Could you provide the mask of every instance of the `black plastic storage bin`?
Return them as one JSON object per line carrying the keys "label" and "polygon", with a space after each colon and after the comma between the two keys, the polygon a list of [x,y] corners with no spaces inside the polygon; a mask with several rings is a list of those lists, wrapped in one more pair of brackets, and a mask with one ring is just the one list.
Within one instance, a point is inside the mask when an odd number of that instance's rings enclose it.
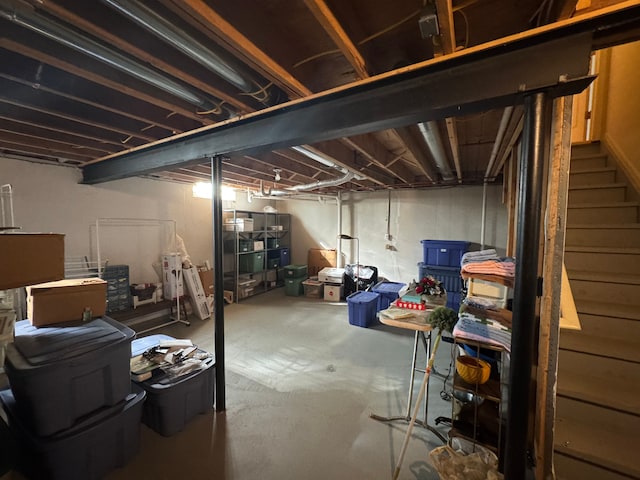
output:
{"label": "black plastic storage bin", "polygon": [[7,345],[6,352],[5,370],[18,406],[30,427],[37,435],[46,436],[71,427],[77,419],[104,406],[112,406],[123,400],[131,392],[130,373],[130,350],[136,332],[106,316],[78,326],[34,328],[27,319],[16,323],[14,342]]}
{"label": "black plastic storage bin", "polygon": [[140,423],[143,403],[146,395],[144,390],[134,385],[131,393],[117,405],[103,408],[81,419],[68,429],[48,437],[41,437],[34,434],[25,421],[24,414],[18,407],[18,403],[10,390],[0,391],[0,399],[7,417],[11,433],[15,443],[13,459],[16,464],[15,468],[30,478],[37,479],[67,480],[72,479],[95,480],[102,478],[111,471],[126,464],[138,452],[140,436]]}
{"label": "black plastic storage bin", "polygon": [[[183,430],[186,425],[191,419],[212,409],[214,398],[215,372],[215,361],[213,357],[205,360],[206,368],[167,381],[158,368],[151,378],[138,384],[147,392],[147,398],[143,410],[142,421],[153,430],[164,436],[171,436]],[[170,340],[174,338],[164,335],[154,335],[136,340],[132,343],[132,355],[140,354],[149,348],[159,344],[161,340]]]}

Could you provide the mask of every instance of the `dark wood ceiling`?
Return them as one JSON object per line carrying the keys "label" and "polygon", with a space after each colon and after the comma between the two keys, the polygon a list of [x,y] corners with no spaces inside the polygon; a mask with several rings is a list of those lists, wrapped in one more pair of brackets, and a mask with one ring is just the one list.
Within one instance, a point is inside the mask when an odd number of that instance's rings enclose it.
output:
{"label": "dark wood ceiling", "polygon": [[[435,0],[433,5],[422,0],[207,0],[86,0],[0,0],[0,156],[81,167],[118,152],[265,108],[496,39],[573,15],[579,1],[555,0]],[[436,186],[446,184],[475,184],[498,179],[513,136],[521,126],[522,111],[518,108],[493,111],[309,145],[297,150],[284,149],[253,156],[232,156],[223,163],[223,183],[245,189],[284,188],[305,185],[314,192],[333,193],[338,190],[366,190]],[[181,182],[192,182],[210,178],[210,164],[204,163],[156,173],[152,177]],[[426,37],[421,34],[420,23],[439,32]],[[590,9],[601,8],[616,1],[593,1]],[[333,180],[347,178],[348,171],[359,175],[337,186]]]}

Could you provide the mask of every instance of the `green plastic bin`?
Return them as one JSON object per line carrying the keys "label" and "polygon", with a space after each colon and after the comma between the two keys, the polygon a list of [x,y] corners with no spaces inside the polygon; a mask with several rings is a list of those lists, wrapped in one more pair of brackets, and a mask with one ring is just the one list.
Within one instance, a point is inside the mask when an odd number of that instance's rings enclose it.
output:
{"label": "green plastic bin", "polygon": [[284,267],[285,274],[285,278],[296,278],[307,277],[307,265],[289,265]]}
{"label": "green plastic bin", "polygon": [[294,278],[285,278],[285,291],[286,295],[291,296],[300,296],[304,294],[304,288],[303,283],[307,278],[305,275],[304,277]]}
{"label": "green plastic bin", "polygon": [[264,270],[264,253],[260,252],[251,253],[243,254],[239,256],[239,268],[241,273],[253,273],[260,272]]}

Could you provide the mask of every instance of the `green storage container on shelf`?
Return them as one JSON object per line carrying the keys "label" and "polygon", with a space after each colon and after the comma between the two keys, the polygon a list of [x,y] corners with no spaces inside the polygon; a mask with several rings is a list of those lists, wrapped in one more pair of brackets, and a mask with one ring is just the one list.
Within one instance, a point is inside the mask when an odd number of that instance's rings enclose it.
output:
{"label": "green storage container on shelf", "polygon": [[260,252],[256,252],[252,253],[248,253],[239,255],[239,269],[241,273],[251,273],[260,272],[264,270],[264,253]]}
{"label": "green storage container on shelf", "polygon": [[285,274],[285,278],[296,278],[307,277],[307,265],[289,265],[284,267]]}
{"label": "green storage container on shelf", "polygon": [[239,239],[238,242],[238,251],[241,252],[250,252],[254,250],[254,242],[253,240],[249,240]]}
{"label": "green storage container on shelf", "polygon": [[280,247],[280,239],[278,238],[268,238],[266,239],[267,243],[267,248],[271,249]]}
{"label": "green storage container on shelf", "polygon": [[285,278],[285,291],[286,295],[291,296],[300,296],[304,294],[304,287],[302,282],[306,280],[307,276],[296,278]]}
{"label": "green storage container on shelf", "polygon": [[267,268],[270,269],[274,269],[278,268],[280,263],[280,259],[278,258],[268,258],[267,261]]}

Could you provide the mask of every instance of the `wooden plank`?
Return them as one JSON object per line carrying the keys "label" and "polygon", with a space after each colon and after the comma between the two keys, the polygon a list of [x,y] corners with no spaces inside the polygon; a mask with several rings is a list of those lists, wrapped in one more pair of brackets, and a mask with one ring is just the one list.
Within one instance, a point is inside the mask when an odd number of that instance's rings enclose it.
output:
{"label": "wooden plank", "polygon": [[[414,183],[414,176],[408,167],[400,163],[396,162],[397,157],[388,151],[370,135],[360,135],[342,139],[342,141],[355,150],[359,152],[373,163],[408,184]],[[390,167],[393,163],[393,168]]]}
{"label": "wooden plank", "polygon": [[309,96],[312,92],[281,66],[237,30],[203,0],[184,0],[181,4],[182,8],[189,12],[192,16],[203,21],[206,25],[234,54],[238,54],[252,64],[257,66],[261,70],[273,81],[287,91],[292,98]]}
{"label": "wooden plank", "polygon": [[369,77],[364,59],[329,8],[327,4],[322,0],[305,0],[306,5],[352,66],[360,79]]}
{"label": "wooden plank", "polygon": [[440,32],[440,39],[443,53],[446,55],[454,52],[456,47],[454,22],[452,4],[451,0],[435,0],[435,1]]}
{"label": "wooden plank", "polygon": [[569,167],[571,151],[571,120],[573,97],[561,97],[554,101],[552,140],[552,151],[548,175],[546,213],[545,240],[543,276],[543,289],[540,307],[540,321],[537,364],[535,433],[536,479],[552,478],[556,408],[556,398],[560,319],[560,292],[557,287],[562,281],[565,230],[566,226],[569,177]]}
{"label": "wooden plank", "polygon": [[418,166],[430,182],[435,183],[438,179],[438,175],[431,159],[425,154],[424,150],[408,128],[400,128],[392,130],[398,136],[417,161]]}

